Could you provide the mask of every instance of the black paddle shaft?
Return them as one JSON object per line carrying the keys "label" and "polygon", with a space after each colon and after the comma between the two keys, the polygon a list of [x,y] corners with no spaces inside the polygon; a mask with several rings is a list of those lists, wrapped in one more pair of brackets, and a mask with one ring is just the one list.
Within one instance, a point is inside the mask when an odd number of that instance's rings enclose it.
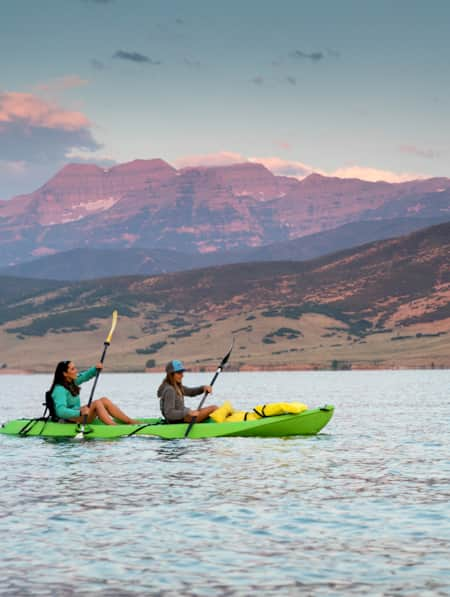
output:
{"label": "black paddle shaft", "polygon": [[[219,366],[215,373],[215,374],[211,382],[210,381],[210,386],[213,386],[219,374],[222,370],[222,366]],[[203,405],[207,397],[208,393],[209,392],[204,392],[204,394],[197,408],[198,411]]]}
{"label": "black paddle shaft", "polygon": [[[227,363],[232,351],[234,343],[234,336],[233,339],[232,344],[228,352],[222,360],[216,371],[210,384],[212,387],[215,382],[219,374],[223,369],[226,364]],[[184,437],[188,436],[190,431],[196,422],[197,417],[193,417],[186,430]],[[198,411],[202,407],[205,400],[209,392],[205,392],[197,408]]]}
{"label": "black paddle shaft", "polygon": [[[97,369],[96,374],[96,376],[92,387],[91,392],[87,406],[90,407],[93,398],[97,383],[100,373],[101,369]],[[100,361],[103,364],[107,350],[110,344],[110,342],[105,342],[104,344],[104,348]]]}
{"label": "black paddle shaft", "polygon": [[[110,330],[108,335],[104,343],[104,347],[102,355],[100,361],[101,364],[103,364],[107,350],[111,342],[112,336],[116,327],[118,316],[117,310],[113,310],[112,322]],[[92,388],[87,406],[89,408],[91,405],[94,394],[99,376],[101,370],[97,368],[95,379]],[[86,413],[83,417],[81,426],[80,433],[77,433],[77,437],[80,436],[84,436],[87,432],[85,430],[85,426],[87,422],[88,416]]]}

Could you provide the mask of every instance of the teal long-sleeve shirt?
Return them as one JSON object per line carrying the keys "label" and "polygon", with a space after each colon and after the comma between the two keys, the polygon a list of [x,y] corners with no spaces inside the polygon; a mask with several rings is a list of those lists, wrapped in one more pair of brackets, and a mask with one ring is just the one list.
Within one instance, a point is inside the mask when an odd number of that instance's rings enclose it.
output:
{"label": "teal long-sleeve shirt", "polygon": [[[69,419],[79,417],[81,404],[79,395],[73,396],[68,389],[60,385],[56,385],[53,390],[52,396],[55,406],[55,411],[58,418],[65,419]],[[74,382],[79,385],[89,380],[95,376],[97,371],[95,367],[91,367],[91,368],[80,373]]]}

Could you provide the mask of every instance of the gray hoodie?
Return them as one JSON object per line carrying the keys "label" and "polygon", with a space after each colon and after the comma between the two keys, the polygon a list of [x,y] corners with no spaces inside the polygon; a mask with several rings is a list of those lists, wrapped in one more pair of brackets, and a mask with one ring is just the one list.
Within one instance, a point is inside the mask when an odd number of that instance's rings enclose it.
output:
{"label": "gray hoodie", "polygon": [[[157,394],[160,400],[160,406],[163,417],[169,422],[182,422],[184,418],[191,410],[184,405],[184,396],[180,396],[176,391],[174,387],[164,380],[158,389]],[[181,386],[183,395],[190,396],[195,396],[204,393],[204,386],[200,386],[192,388]]]}

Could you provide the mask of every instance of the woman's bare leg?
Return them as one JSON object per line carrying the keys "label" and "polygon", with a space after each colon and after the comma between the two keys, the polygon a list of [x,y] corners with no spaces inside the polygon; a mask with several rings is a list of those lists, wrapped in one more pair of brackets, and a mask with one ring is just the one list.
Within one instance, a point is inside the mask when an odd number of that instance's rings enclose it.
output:
{"label": "woman's bare leg", "polygon": [[88,421],[91,422],[97,417],[104,423],[107,425],[116,425],[116,423],[111,417],[108,411],[102,401],[102,398],[97,400],[93,401],[91,405],[90,410],[88,417]]}
{"label": "woman's bare leg", "polygon": [[89,407],[88,414],[85,420],[85,415],[68,419],[68,421],[76,423],[91,423],[97,418],[107,425],[116,425],[115,421],[110,417],[107,410],[99,400],[94,400]]}
{"label": "woman's bare leg", "polygon": [[[197,415],[195,417],[196,422],[201,422],[208,418],[211,413],[215,411],[218,407],[214,405],[204,407],[199,410]],[[188,423],[190,423],[194,417],[195,416],[193,416],[189,414],[185,416],[184,421]]]}
{"label": "woman's bare leg", "polygon": [[111,417],[113,417],[127,424],[137,424],[138,422],[127,415],[116,405],[107,397],[102,397],[96,402],[101,402],[103,407]]}

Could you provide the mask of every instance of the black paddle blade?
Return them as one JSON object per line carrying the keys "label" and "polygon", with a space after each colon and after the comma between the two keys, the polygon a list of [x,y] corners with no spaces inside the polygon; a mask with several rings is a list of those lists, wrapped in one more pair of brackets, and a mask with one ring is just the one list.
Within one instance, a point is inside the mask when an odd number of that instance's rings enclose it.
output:
{"label": "black paddle blade", "polygon": [[228,352],[223,358],[221,362],[220,367],[221,369],[225,366],[228,361],[234,346],[234,337],[233,335],[232,342],[230,348]]}

